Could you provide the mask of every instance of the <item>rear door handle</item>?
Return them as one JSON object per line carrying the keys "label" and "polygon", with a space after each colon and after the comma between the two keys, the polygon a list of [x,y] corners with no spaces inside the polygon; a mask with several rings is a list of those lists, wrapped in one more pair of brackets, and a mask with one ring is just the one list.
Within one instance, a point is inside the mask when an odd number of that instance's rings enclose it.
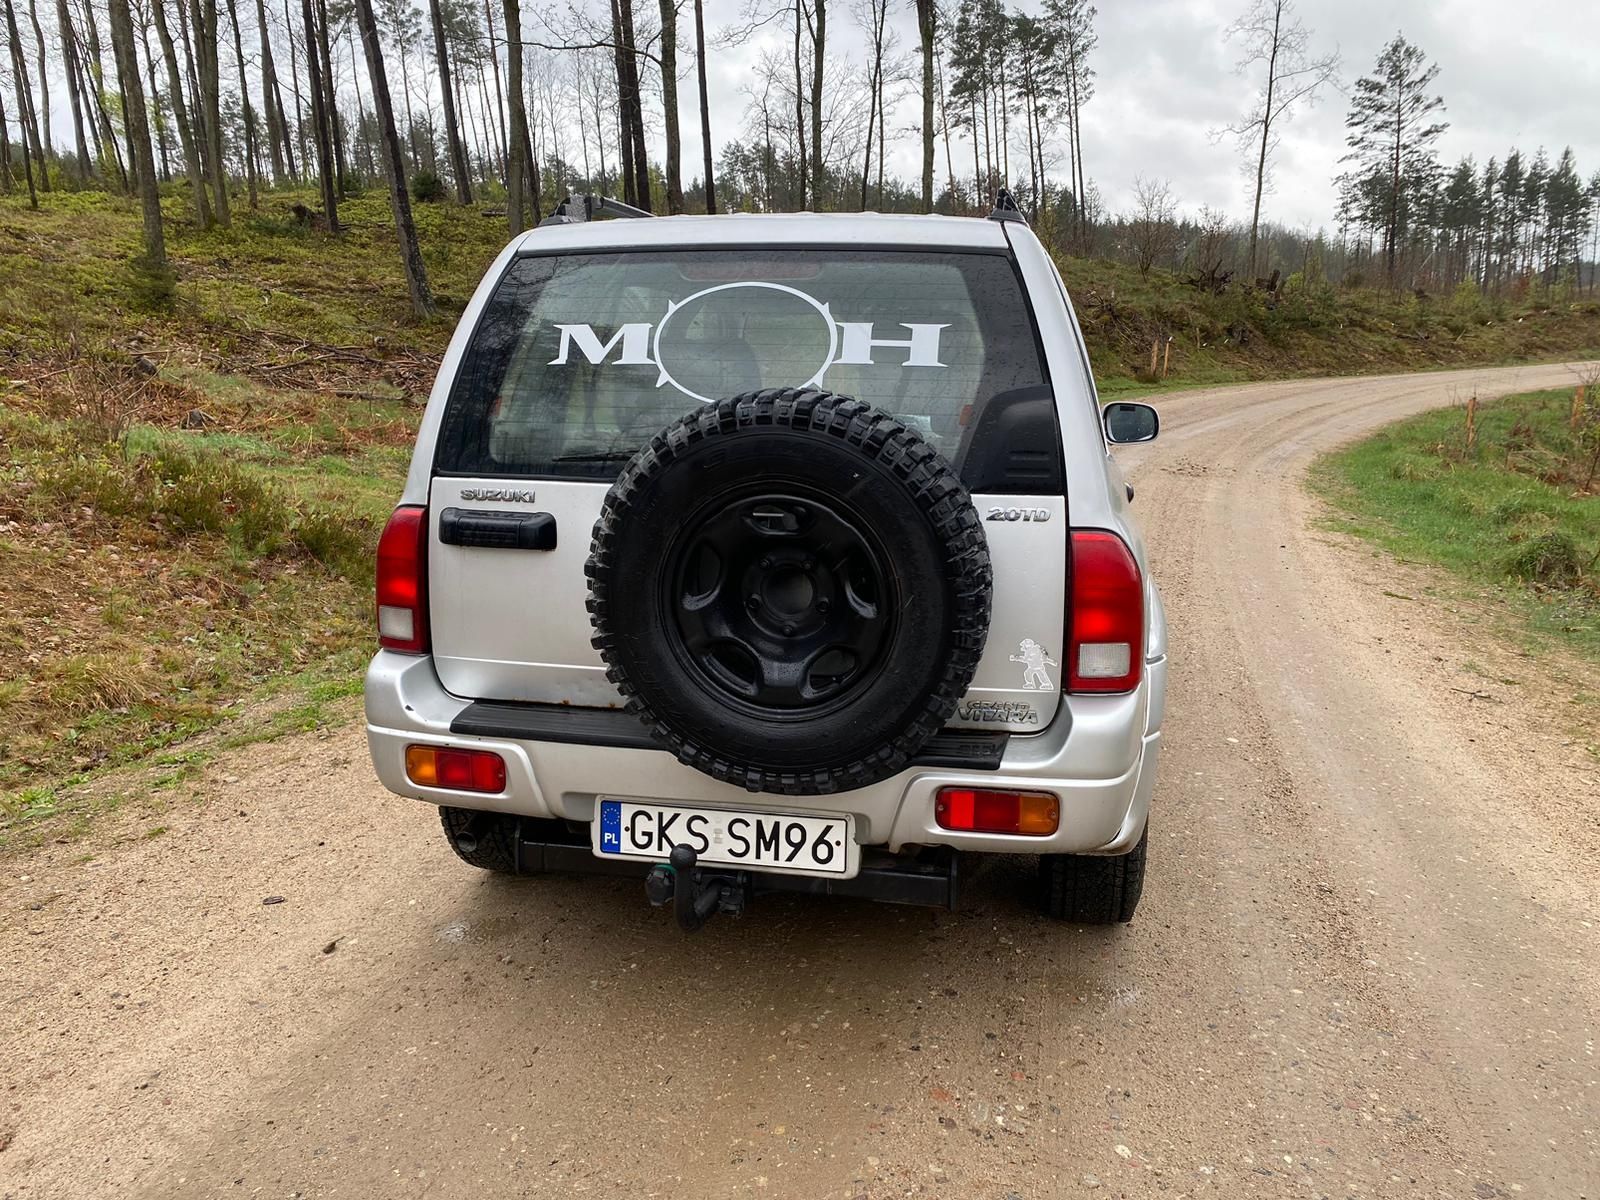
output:
{"label": "rear door handle", "polygon": [[554,515],[545,511],[536,513],[468,510],[451,507],[440,512],[439,537],[443,544],[468,547],[536,550],[543,551],[554,550],[557,545],[557,527]]}

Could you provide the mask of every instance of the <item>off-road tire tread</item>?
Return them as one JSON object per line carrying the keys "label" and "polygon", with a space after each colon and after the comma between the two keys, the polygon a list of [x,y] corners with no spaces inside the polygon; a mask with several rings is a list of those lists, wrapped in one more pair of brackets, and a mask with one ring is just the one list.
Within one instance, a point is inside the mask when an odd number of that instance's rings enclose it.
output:
{"label": "off-road tire tread", "polygon": [[[654,435],[623,470],[608,493],[594,531],[586,572],[591,586],[587,605],[594,631],[592,643],[607,665],[607,677],[624,697],[626,706],[678,760],[712,777],[757,792],[791,795],[829,794],[868,786],[903,770],[923,744],[942,729],[969,686],[982,657],[990,616],[992,572],[986,536],[967,490],[945,458],[915,430],[893,416],[864,402],[812,388],[765,389],[714,402],[691,412]],[[610,620],[610,597],[615,581],[611,567],[618,530],[628,521],[641,486],[660,473],[692,446],[754,427],[783,427],[835,437],[889,468],[905,484],[929,518],[946,553],[944,570],[955,585],[951,643],[942,674],[913,719],[892,739],[869,754],[840,766],[804,771],[778,770],[733,760],[679,732],[667,715],[655,711],[638,693],[611,651],[616,639]]]}
{"label": "off-road tire tread", "polygon": [[[457,856],[470,865],[493,873],[517,875],[517,846],[520,818],[508,814],[478,811],[442,806],[440,812],[441,822],[447,840]],[[470,852],[464,849],[460,840],[476,824],[476,845]]]}
{"label": "off-road tire tread", "polygon": [[1042,855],[1039,867],[1043,910],[1052,918],[1083,925],[1106,925],[1131,921],[1141,896],[1146,866],[1148,827],[1137,845],[1128,853],[1118,856],[1065,855]]}

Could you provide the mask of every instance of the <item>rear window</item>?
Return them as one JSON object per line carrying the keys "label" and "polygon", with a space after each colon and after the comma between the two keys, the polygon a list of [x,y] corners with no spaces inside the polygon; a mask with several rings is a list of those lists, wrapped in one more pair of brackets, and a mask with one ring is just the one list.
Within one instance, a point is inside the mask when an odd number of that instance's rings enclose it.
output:
{"label": "rear window", "polygon": [[1013,266],[1004,255],[967,252],[873,252],[809,249],[789,251],[677,251],[522,257],[512,262],[479,321],[453,389],[441,431],[436,469],[453,474],[611,479],[649,437],[696,405],[755,389],[813,385],[872,403],[915,426],[949,458],[958,459],[987,405],[998,397],[1037,396],[1045,381],[1031,317]]}

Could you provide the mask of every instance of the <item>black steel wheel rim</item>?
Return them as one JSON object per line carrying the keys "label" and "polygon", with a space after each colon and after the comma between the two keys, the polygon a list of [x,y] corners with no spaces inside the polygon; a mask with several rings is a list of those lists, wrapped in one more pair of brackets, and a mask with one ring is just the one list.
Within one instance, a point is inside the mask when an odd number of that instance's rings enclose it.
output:
{"label": "black steel wheel rim", "polygon": [[673,650],[701,685],[722,701],[757,716],[795,719],[820,715],[850,701],[876,678],[894,633],[899,598],[885,552],[860,515],[839,500],[814,494],[800,484],[769,484],[708,501],[685,522],[668,559],[662,593]]}

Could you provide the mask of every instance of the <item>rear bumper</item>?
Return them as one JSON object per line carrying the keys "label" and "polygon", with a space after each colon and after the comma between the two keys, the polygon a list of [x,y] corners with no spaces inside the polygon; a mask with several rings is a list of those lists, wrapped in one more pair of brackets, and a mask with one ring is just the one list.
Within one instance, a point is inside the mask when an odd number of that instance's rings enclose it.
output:
{"label": "rear bumper", "polygon": [[[1166,666],[1165,658],[1150,662],[1139,690],[1119,697],[1064,697],[1055,722],[1038,735],[1010,738],[997,771],[973,771],[918,765],[870,787],[828,796],[797,797],[756,794],[717,781],[680,763],[665,751],[478,736],[452,732],[451,725],[469,702],[444,691],[429,658],[382,651],[373,660],[366,679],[365,701],[369,747],[379,779],[394,793],[438,804],[590,823],[598,796],[640,797],[713,807],[854,815],[859,843],[896,852],[915,846],[945,846],[964,851],[1003,853],[1126,853],[1143,833],[1156,773]],[[951,832],[936,826],[933,799],[942,786],[1050,789],[1061,798],[1062,827],[1049,838]],[[404,747],[416,743],[475,747],[497,751],[507,764],[507,787],[496,796],[420,787],[406,779]]]}

